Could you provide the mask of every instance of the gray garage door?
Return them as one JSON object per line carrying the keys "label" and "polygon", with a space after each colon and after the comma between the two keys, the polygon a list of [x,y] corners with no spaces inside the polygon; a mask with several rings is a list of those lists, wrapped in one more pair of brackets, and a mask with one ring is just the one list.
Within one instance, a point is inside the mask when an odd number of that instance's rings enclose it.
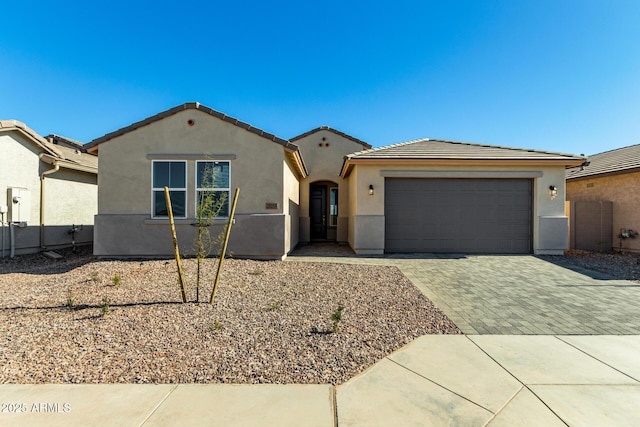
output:
{"label": "gray garage door", "polygon": [[532,249],[532,181],[528,179],[412,179],[386,178],[385,183],[385,252],[489,253],[530,253]]}

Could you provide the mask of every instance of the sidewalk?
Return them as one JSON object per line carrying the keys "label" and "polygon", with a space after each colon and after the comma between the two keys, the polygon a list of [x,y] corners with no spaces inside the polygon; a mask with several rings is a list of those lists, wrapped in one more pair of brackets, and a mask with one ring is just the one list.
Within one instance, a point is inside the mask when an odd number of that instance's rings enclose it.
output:
{"label": "sidewalk", "polygon": [[329,385],[194,385],[190,384],[172,385],[0,385],[0,425],[23,426],[218,426],[408,426],[412,425],[507,426],[522,425],[619,426],[640,425],[640,336],[564,336],[428,335],[420,338],[380,361],[366,372],[335,388]]}

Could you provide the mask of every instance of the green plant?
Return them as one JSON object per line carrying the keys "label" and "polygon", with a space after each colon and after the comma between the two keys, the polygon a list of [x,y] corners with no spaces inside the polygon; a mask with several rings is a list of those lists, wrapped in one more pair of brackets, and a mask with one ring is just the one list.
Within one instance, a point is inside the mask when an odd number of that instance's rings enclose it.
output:
{"label": "green plant", "polygon": [[112,282],[114,286],[117,286],[121,284],[121,279],[120,275],[116,273],[112,278]]}
{"label": "green plant", "polygon": [[265,273],[262,270],[258,269],[257,269],[248,273],[251,275],[261,275]]}
{"label": "green plant", "polygon": [[95,272],[95,271],[91,273],[91,279],[94,283],[98,283],[100,279],[99,280],[99,276],[98,272]]}
{"label": "green plant", "polygon": [[217,321],[216,321],[210,325],[209,328],[210,332],[212,332],[220,330],[223,328],[222,324]]}
{"label": "green plant", "polygon": [[101,308],[100,310],[102,315],[104,316],[108,314],[109,314],[110,310],[109,303],[110,301],[108,297],[106,296],[104,296],[102,302]]}
{"label": "green plant", "polygon": [[280,304],[276,303],[271,303],[266,307],[266,311],[272,311],[276,310],[280,308]]}
{"label": "green plant", "polygon": [[74,304],[74,301],[72,292],[70,288],[68,288],[67,291],[67,298],[66,303],[67,307],[72,308]]}
{"label": "green plant", "polygon": [[344,308],[342,305],[339,305],[337,309],[334,313],[332,313],[330,317],[333,322],[332,329],[332,333],[337,333],[339,324],[342,319],[342,315]]}

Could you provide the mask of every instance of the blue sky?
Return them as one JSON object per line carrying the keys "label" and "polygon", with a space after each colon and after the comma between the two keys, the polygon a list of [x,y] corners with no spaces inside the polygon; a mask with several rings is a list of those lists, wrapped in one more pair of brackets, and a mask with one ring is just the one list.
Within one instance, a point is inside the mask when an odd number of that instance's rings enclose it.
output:
{"label": "blue sky", "polygon": [[86,142],[184,102],[196,101],[287,139],[321,125],[328,125],[378,146],[426,137],[565,152],[590,154],[640,143],[640,0],[435,1],[206,1],[174,2],[152,1],[24,1],[3,7],[3,23],[0,30],[0,119],[18,119],[42,134],[56,133]]}

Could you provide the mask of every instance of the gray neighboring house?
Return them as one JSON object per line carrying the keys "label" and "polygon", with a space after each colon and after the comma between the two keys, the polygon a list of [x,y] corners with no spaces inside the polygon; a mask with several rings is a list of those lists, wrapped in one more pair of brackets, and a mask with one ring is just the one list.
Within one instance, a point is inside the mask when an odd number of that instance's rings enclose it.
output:
{"label": "gray neighboring house", "polygon": [[633,145],[589,156],[589,165],[567,171],[567,199],[570,203],[572,223],[571,232],[571,248],[609,252],[613,250],[625,252],[640,253],[640,237],[634,233],[640,232],[640,145]]}
{"label": "gray neighboring house", "polygon": [[[94,215],[97,211],[97,156],[87,153],[82,144],[76,141],[56,135],[50,135],[44,138],[23,123],[15,120],[1,120],[0,125],[0,145],[2,152],[0,159],[0,217],[2,221],[2,255],[33,253],[45,249],[52,249],[79,244],[92,243]],[[73,227],[76,233],[69,233]]]}
{"label": "gray neighboring house", "polygon": [[[203,189],[201,171],[207,165],[218,171],[214,192],[231,197],[238,186],[241,190],[229,250],[237,257],[283,259],[301,242],[334,241],[348,244],[358,254],[382,254],[386,252],[450,252],[562,254],[567,247],[568,219],[564,212],[565,169],[582,165],[585,157],[533,150],[426,139],[374,149],[365,142],[324,125],[287,140],[197,103],[185,103],[99,138],[85,145],[90,153],[99,154],[100,165],[98,207],[95,223],[94,253],[99,256],[171,256],[173,252],[162,188],[169,186],[177,213],[176,225],[182,253],[193,253],[196,200]],[[212,233],[220,232],[227,216],[226,208]]]}

